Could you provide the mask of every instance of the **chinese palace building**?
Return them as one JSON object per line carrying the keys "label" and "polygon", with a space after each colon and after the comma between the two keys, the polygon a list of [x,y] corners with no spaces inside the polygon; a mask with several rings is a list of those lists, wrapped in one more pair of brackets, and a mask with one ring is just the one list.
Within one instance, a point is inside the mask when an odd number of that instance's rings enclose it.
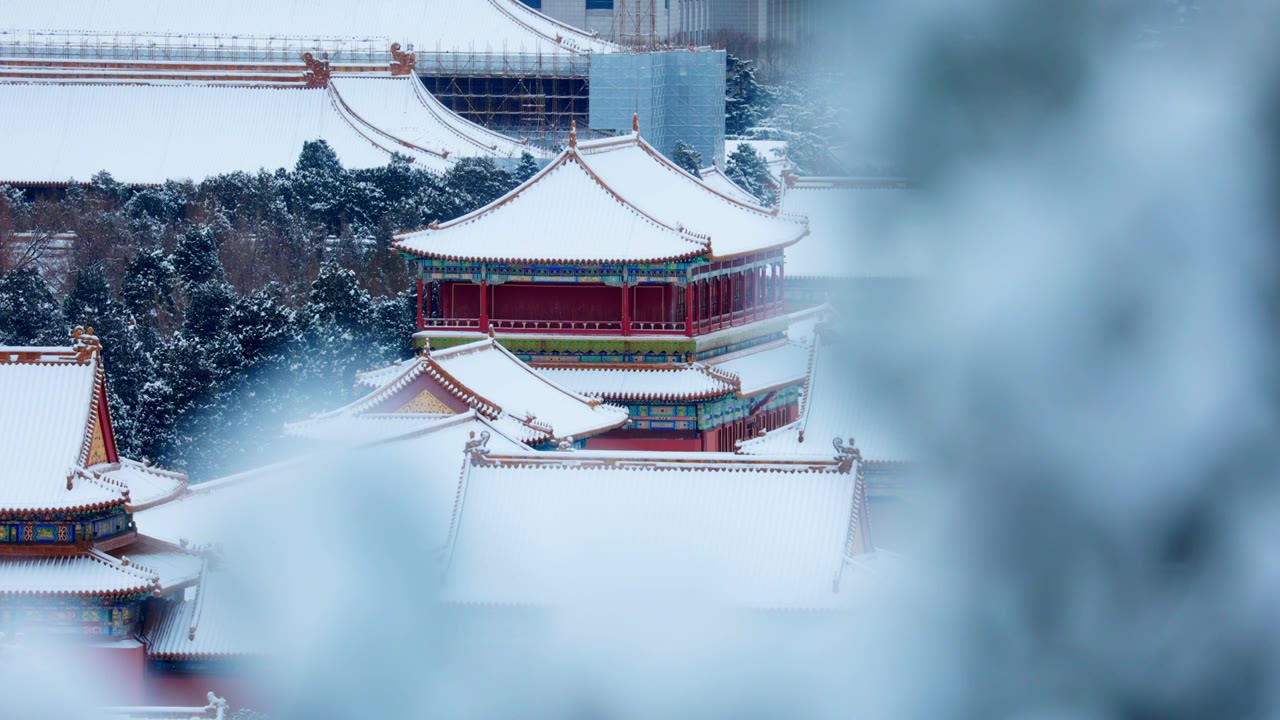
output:
{"label": "chinese palace building", "polygon": [[207,575],[216,561],[192,548],[140,534],[136,515],[157,509],[189,493],[186,475],[119,456],[112,430],[99,342],[90,330],[77,329],[72,347],[0,347],[0,450],[7,459],[7,470],[0,479],[0,649],[9,661],[19,660],[28,644],[48,637],[79,642],[101,673],[115,700],[127,705],[159,701],[202,702],[213,682],[239,699],[248,696],[238,678],[195,677],[190,671],[201,659],[183,655],[166,660],[158,655],[181,639],[205,637],[199,616],[160,628],[161,620],[188,605],[187,594],[199,606]]}
{"label": "chinese palace building", "polygon": [[786,340],[784,331],[793,318],[783,314],[784,250],[807,235],[806,221],[726,195],[678,168],[641,138],[637,118],[631,134],[619,138],[580,143],[572,136],[568,147],[535,177],[493,203],[461,218],[397,236],[393,246],[419,267],[419,339],[434,348],[452,348],[489,337],[566,388],[627,406],[629,425],[587,440],[587,448],[732,451],[738,441],[795,420],[807,359],[805,351]]}

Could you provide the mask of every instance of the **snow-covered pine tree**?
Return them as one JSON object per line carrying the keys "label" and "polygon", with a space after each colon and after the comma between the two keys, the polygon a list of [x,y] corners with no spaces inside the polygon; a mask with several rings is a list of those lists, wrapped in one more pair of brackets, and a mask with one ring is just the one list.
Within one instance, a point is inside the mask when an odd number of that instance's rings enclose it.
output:
{"label": "snow-covered pine tree", "polygon": [[678,140],[672,152],[670,159],[678,166],[696,177],[701,178],[700,171],[702,164],[702,155],[695,148],[681,140]]}
{"label": "snow-covered pine tree", "polygon": [[515,181],[519,183],[523,183],[533,177],[539,170],[539,166],[533,155],[526,151],[521,154],[519,162],[513,173]]}
{"label": "snow-covered pine tree", "polygon": [[62,345],[69,341],[69,328],[51,291],[35,269],[29,267],[11,271],[0,278],[0,344],[11,345]]}
{"label": "snow-covered pine tree", "polygon": [[777,200],[774,180],[770,174],[766,160],[750,144],[741,142],[727,160],[724,174],[767,206],[772,206]]}

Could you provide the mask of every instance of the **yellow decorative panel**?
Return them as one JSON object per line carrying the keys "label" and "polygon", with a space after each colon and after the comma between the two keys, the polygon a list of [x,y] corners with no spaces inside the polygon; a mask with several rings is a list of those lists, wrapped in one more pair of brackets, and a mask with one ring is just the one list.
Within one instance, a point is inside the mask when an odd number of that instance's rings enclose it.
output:
{"label": "yellow decorative panel", "polygon": [[86,466],[90,467],[97,464],[108,462],[108,458],[105,446],[105,442],[100,420],[95,418],[93,422],[93,426],[88,459]]}
{"label": "yellow decorative panel", "polygon": [[455,414],[452,410],[428,390],[424,390],[403,406],[396,410],[395,413],[440,414]]}

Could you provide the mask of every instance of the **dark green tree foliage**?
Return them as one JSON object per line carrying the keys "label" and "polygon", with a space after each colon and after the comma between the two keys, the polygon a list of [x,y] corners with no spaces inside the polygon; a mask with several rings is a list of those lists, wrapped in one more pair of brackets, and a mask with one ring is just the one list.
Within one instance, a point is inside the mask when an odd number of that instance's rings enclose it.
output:
{"label": "dark green tree foliage", "polygon": [[296,197],[297,209],[329,228],[338,227],[342,214],[346,172],[334,151],[324,140],[306,141],[296,165],[292,184]]}
{"label": "dark green tree foliage", "polygon": [[219,256],[218,242],[212,226],[202,225],[190,229],[181,236],[173,256],[173,266],[178,278],[189,286],[215,280],[221,280],[224,276],[224,269]]}
{"label": "dark green tree foliage", "polygon": [[700,171],[702,164],[702,154],[690,145],[682,141],[677,141],[670,158],[675,164],[696,177],[701,178]]}
{"label": "dark green tree foliage", "polygon": [[498,199],[513,187],[516,183],[511,173],[501,168],[490,158],[463,158],[445,173],[445,182],[453,191],[452,200],[457,204],[446,213],[446,217],[455,217],[484,206]]}
{"label": "dark green tree foliage", "polygon": [[728,158],[724,174],[767,206],[773,205],[777,200],[775,183],[769,172],[767,162],[750,144],[742,143]]}
{"label": "dark green tree foliage", "polygon": [[167,326],[166,320],[176,313],[174,296],[175,270],[169,258],[161,248],[156,247],[148,250],[139,250],[135,256],[126,263],[120,293],[125,308],[130,316],[150,327]]}
{"label": "dark green tree foliage", "polygon": [[514,171],[514,178],[516,182],[522,183],[533,177],[540,169],[538,164],[533,155],[528,152],[523,152],[519,162]]}
{"label": "dark green tree foliage", "polygon": [[29,200],[18,189],[0,191],[0,233],[44,230],[73,231],[77,239],[68,260],[75,270],[53,286],[69,287],[59,301],[31,270],[0,275],[0,342],[67,344],[72,325],[92,326],[103,343],[111,410],[119,446],[125,454],[185,468],[198,480],[253,466],[280,443],[282,425],[344,402],[353,394],[352,373],[411,355],[417,302],[406,262],[387,251],[393,233],[465,214],[505,194],[522,178],[537,171],[537,161],[527,154],[512,172],[485,160],[464,160],[444,175],[423,171],[397,155],[386,167],[345,170],[324,143],[307,143],[294,169],[231,174],[146,188],[128,187],[101,173],[56,199]]}
{"label": "dark green tree foliage", "polygon": [[726,121],[725,126],[726,134],[732,137],[741,136],[758,125],[771,109],[773,99],[767,88],[759,84],[756,78],[756,68],[751,61],[741,59],[733,55],[728,55],[726,61]]}
{"label": "dark green tree foliage", "polygon": [[0,278],[0,344],[13,345],[48,345],[65,343],[69,328],[63,318],[57,302],[38,272],[30,267],[12,271]]}

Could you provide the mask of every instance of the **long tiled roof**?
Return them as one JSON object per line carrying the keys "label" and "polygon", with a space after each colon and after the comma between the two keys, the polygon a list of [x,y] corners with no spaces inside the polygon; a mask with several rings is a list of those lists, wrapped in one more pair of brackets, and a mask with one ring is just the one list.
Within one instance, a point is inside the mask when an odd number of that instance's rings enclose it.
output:
{"label": "long tiled roof", "polygon": [[[353,480],[348,474],[335,471],[333,452],[317,452],[297,461],[259,468],[252,471],[190,486],[179,499],[138,512],[134,517],[139,529],[148,535],[170,543],[199,547],[227,541],[226,533],[255,508],[262,513],[296,504],[299,498],[312,492],[331,497],[343,491],[339,483],[348,484]],[[382,459],[397,458],[405,461],[407,470],[413,473],[413,486],[418,495],[415,508],[425,528],[438,529],[442,539],[454,501],[464,445],[475,434],[488,433],[495,451],[516,452],[529,449],[492,422],[470,411],[394,437],[381,437],[375,453]]]}
{"label": "long tiled roof", "polygon": [[0,21],[0,29],[77,31],[99,40],[122,34],[150,34],[159,36],[214,35],[237,39],[242,46],[256,36],[263,41],[290,36],[324,38],[380,37],[413,44],[418,53],[529,53],[552,55],[615,51],[619,48],[536,12],[515,0],[386,0],[376,3],[355,3],[344,0],[324,0],[263,3],[257,0],[214,0],[198,3],[177,3],[158,0],[7,0]]}
{"label": "long tiled roof", "polygon": [[329,84],[340,99],[370,132],[385,133],[394,138],[434,152],[454,157],[518,157],[525,151],[536,157],[550,157],[549,151],[494,132],[468,121],[449,110],[431,95],[419,81],[408,76],[392,77],[365,74],[335,74]]}
{"label": "long tiled roof", "polygon": [[127,546],[116,551],[116,555],[127,560],[133,565],[140,566],[154,572],[159,577],[158,592],[167,593],[195,584],[203,571],[205,560],[202,556],[176,545],[145,536],[141,536]]}
{"label": "long tiled roof", "polygon": [[125,563],[103,553],[92,551],[69,556],[43,557],[0,557],[0,595],[54,595],[99,596],[126,595],[152,592],[158,587],[159,579],[156,573],[147,568]]}
{"label": "long tiled roof", "polygon": [[740,379],[740,395],[749,396],[803,382],[807,375],[810,351],[808,347],[794,342],[784,341],[734,354],[716,362],[711,366],[720,372],[732,374]]}
{"label": "long tiled roof", "polygon": [[446,223],[398,235],[394,246],[405,252],[426,257],[476,261],[657,262],[697,257],[724,258],[785,246],[802,239],[807,231],[803,219],[790,218],[728,197],[686,173],[654,150],[636,132],[625,137],[571,146],[529,181],[488,206]]}
{"label": "long tiled roof", "polygon": [[562,386],[584,395],[614,400],[688,400],[715,397],[736,392],[739,384],[737,377],[713,369],[699,362],[681,367],[653,367],[635,366],[616,368],[566,368],[540,367],[537,371]]}
{"label": "long tiled roof", "polygon": [[925,276],[932,272],[931,258],[922,236],[908,231],[914,216],[907,211],[916,191],[903,187],[853,187],[834,180],[826,183],[805,182],[785,190],[781,202],[782,212],[807,218],[811,235],[786,249],[786,275],[792,278],[913,278]]}
{"label": "long tiled roof", "polygon": [[[118,181],[134,184],[160,183],[168,179],[200,179],[220,173],[294,167],[304,142],[325,139],[346,168],[364,168],[386,165],[394,151],[410,157],[418,167],[443,171],[450,163],[442,156],[397,143],[360,124],[328,88],[243,87],[209,84],[170,84],[134,85],[55,83],[0,83],[0,107],[24,108],[24,112],[0,113],[0,183],[62,183],[72,179],[86,181],[97,172],[107,170]],[[412,77],[386,82],[415,83]]]}
{"label": "long tiled roof", "polygon": [[73,348],[0,348],[0,454],[6,465],[0,484],[0,511],[74,510],[108,506],[125,502],[128,496],[126,486],[86,470],[103,378],[97,353],[78,356]]}
{"label": "long tiled roof", "polygon": [[854,438],[867,462],[902,462],[911,460],[913,455],[869,396],[868,389],[849,376],[850,367],[845,349],[839,343],[822,339],[820,334],[816,339],[812,364],[806,384],[799,419],[795,422],[767,433],[761,437],[744,441],[739,445],[741,453],[764,456],[821,457],[829,453],[831,438]]}
{"label": "long tiled roof", "polygon": [[477,455],[464,471],[450,533],[451,542],[444,584],[444,598],[459,603],[541,605],[647,602],[711,603],[747,607],[822,607],[837,603],[838,579],[854,557],[873,550],[865,510],[865,490],[860,474],[839,463],[834,449],[829,459],[810,464],[760,460],[719,453],[688,454],[655,462],[649,453],[593,452]]}

